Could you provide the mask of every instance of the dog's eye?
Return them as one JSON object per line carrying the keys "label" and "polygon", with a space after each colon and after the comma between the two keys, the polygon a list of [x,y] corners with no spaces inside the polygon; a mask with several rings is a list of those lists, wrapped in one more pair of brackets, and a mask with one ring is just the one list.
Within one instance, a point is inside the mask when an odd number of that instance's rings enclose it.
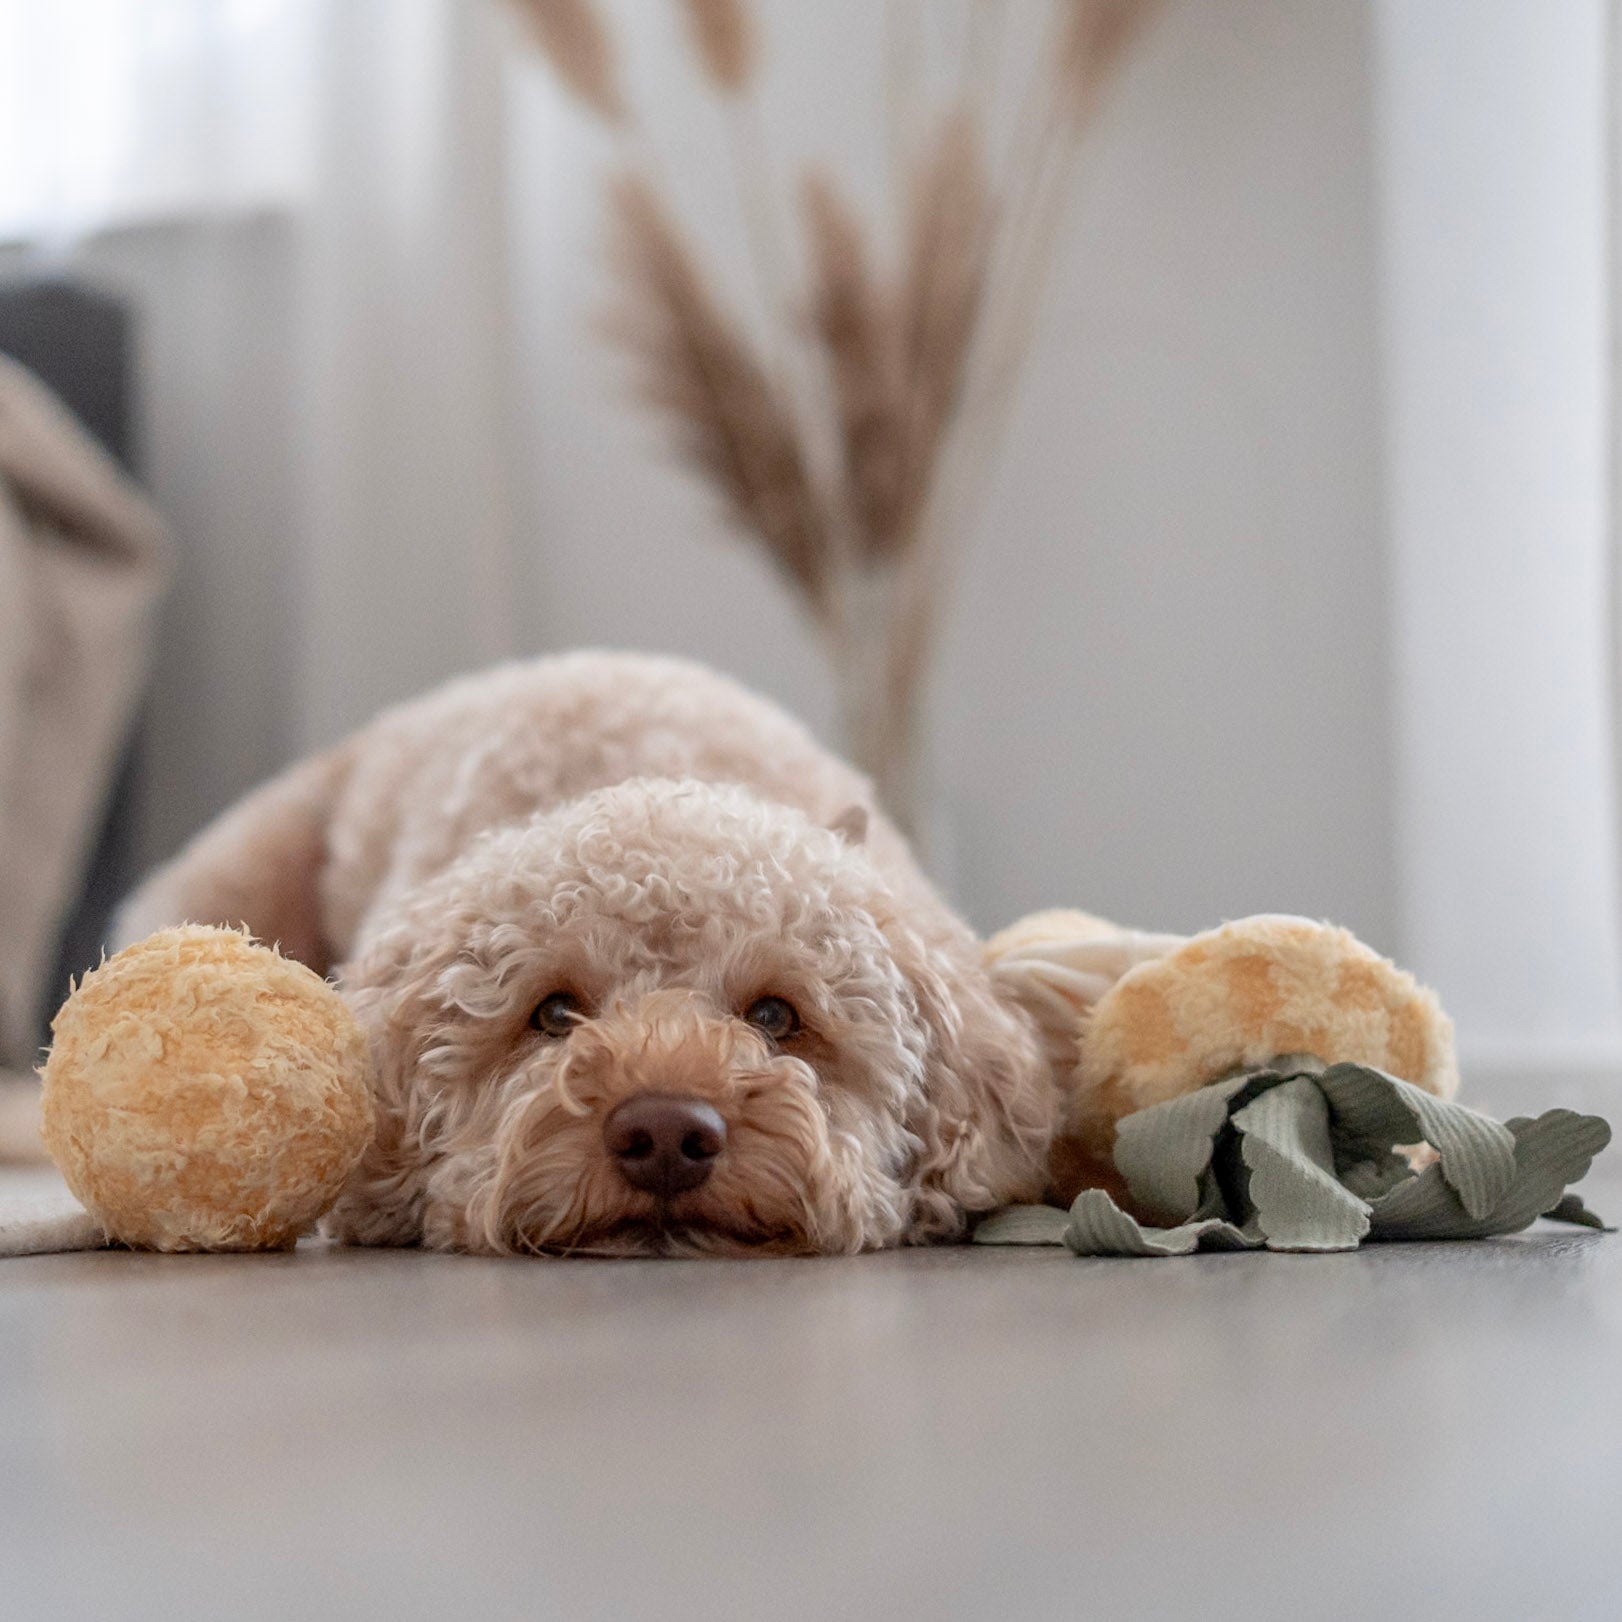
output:
{"label": "dog's eye", "polygon": [[800,1021],[796,1010],[787,1000],[776,996],[767,996],[756,1000],[745,1012],[744,1019],[775,1041],[783,1041],[793,1036],[800,1028]]}
{"label": "dog's eye", "polygon": [[566,1037],[582,1015],[581,1004],[575,996],[566,992],[555,992],[543,999],[533,1010],[530,1020],[531,1026],[551,1037]]}

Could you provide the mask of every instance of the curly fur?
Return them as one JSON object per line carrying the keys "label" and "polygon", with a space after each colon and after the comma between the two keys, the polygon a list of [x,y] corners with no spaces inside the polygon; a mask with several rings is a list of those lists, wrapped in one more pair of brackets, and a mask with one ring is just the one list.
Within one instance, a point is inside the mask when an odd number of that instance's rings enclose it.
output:
{"label": "curly fur", "polygon": [[[220,819],[130,901],[123,928],[132,935],[171,921],[241,922],[335,976],[370,1039],[377,1074],[379,1134],[327,1223],[342,1240],[501,1253],[837,1253],[960,1237],[971,1214],[1039,1196],[1060,1101],[1031,1017],[993,986],[973,937],[918,872],[900,835],[872,805],[869,785],[776,709],[696,665],[623,655],[580,654],[497,669],[389,713],[332,753],[293,769]],[[602,1122],[621,1100],[648,1091],[702,1099],[726,1120],[727,1146],[708,1182],[663,1204],[623,1180],[603,1144]],[[740,1017],[767,994],[793,1002],[804,1029],[778,1046]],[[536,1003],[560,989],[579,999],[584,1017],[562,1038],[531,1027]]]}

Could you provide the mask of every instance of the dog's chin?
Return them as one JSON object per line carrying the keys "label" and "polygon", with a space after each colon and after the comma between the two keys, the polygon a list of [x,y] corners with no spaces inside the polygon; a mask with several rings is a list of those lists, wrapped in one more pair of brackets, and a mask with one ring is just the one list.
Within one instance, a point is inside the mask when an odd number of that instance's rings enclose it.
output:
{"label": "dog's chin", "polygon": [[515,1219],[509,1230],[509,1249],[536,1255],[600,1255],[608,1257],[719,1255],[724,1258],[751,1255],[821,1255],[822,1247],[799,1226],[768,1226],[753,1220],[729,1223],[711,1212],[684,1209],[681,1200],[672,1205],[658,1205],[562,1233],[554,1221]]}
{"label": "dog's chin", "polygon": [[710,1219],[686,1218],[673,1212],[629,1216],[565,1239],[553,1233],[530,1235],[520,1224],[515,1231],[515,1248],[532,1254],[565,1257],[640,1258],[721,1257],[725,1258],[803,1256],[821,1253],[808,1234],[789,1229],[772,1231],[754,1227],[729,1227]]}
{"label": "dog's chin", "polygon": [[895,1242],[906,1219],[902,1191],[885,1180],[816,1175],[830,1168],[756,1162],[747,1178],[734,1168],[704,1188],[661,1201],[623,1186],[614,1170],[598,1162],[570,1176],[531,1158],[524,1179],[494,1179],[439,1208],[444,1219],[431,1243],[494,1254],[626,1257],[767,1257],[851,1254]]}

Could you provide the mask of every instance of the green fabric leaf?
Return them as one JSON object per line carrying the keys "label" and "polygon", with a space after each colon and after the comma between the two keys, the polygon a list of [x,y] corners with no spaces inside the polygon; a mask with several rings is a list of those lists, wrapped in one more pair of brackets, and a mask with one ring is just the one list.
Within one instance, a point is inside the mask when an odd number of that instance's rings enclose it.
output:
{"label": "green fabric leaf", "polygon": [[1248,1189],[1256,1223],[1271,1249],[1326,1251],[1355,1249],[1369,1228],[1369,1204],[1345,1188],[1336,1176],[1334,1151],[1330,1135],[1330,1112],[1318,1078],[1296,1077],[1264,1092],[1232,1117],[1250,1174]]}
{"label": "green fabric leaf", "polygon": [[1255,1249],[1264,1242],[1261,1235],[1214,1217],[1167,1228],[1145,1227],[1119,1208],[1104,1190],[1084,1190],[1072,1206],[1064,1242],[1078,1255],[1148,1256],[1163,1257],[1188,1254],[1203,1246],[1221,1249]]}
{"label": "green fabric leaf", "polygon": [[1038,1205],[1017,1205],[1007,1207],[981,1221],[973,1232],[972,1241],[977,1244],[992,1245],[1057,1246],[1063,1244],[1070,1219],[1068,1213],[1056,1206]]}
{"label": "green fabric leaf", "polygon": [[1586,1175],[1593,1158],[1610,1140],[1610,1128],[1602,1119],[1557,1108],[1533,1120],[1517,1117],[1506,1124],[1515,1144],[1516,1176],[1503,1197],[1485,1217],[1472,1216],[1441,1174],[1440,1167],[1433,1166],[1373,1204],[1373,1234],[1380,1239],[1429,1239],[1478,1238],[1518,1231],[1558,1205],[1566,1186]]}
{"label": "green fabric leaf", "polygon": [[1579,1225],[1605,1232],[1616,1232],[1615,1228],[1606,1224],[1602,1218],[1588,1208],[1581,1197],[1574,1193],[1568,1193],[1551,1209],[1542,1214],[1546,1220]]}
{"label": "green fabric leaf", "polygon": [[1456,1103],[1441,1100],[1402,1080],[1371,1067],[1345,1063],[1328,1068],[1320,1082],[1335,1118],[1335,1129],[1346,1153],[1389,1151],[1395,1145],[1425,1141],[1438,1150],[1443,1178],[1456,1190],[1471,1217],[1485,1217],[1505,1195],[1517,1171],[1514,1141],[1504,1125]]}
{"label": "green fabric leaf", "polygon": [[1119,1124],[1114,1152],[1115,1164],[1126,1182],[1135,1206],[1169,1225],[1191,1219],[1202,1202],[1202,1178],[1211,1161],[1216,1134],[1226,1122],[1231,1101],[1252,1082],[1249,1076],[1238,1076],[1125,1117]]}
{"label": "green fabric leaf", "polygon": [[1341,1182],[1347,1189],[1364,1200],[1371,1202],[1414,1175],[1413,1166],[1406,1156],[1392,1152],[1384,1152],[1366,1160],[1353,1160],[1340,1164],[1338,1174]]}

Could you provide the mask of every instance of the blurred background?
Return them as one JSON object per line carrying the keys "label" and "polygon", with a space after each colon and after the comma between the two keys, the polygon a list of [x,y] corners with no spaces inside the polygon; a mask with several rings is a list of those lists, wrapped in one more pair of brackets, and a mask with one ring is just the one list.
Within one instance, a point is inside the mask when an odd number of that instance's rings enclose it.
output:
{"label": "blurred background", "polygon": [[[982,930],[1044,905],[1075,904],[1141,927],[1192,931],[1255,910],[1336,918],[1437,985],[1480,1091],[1509,1076],[1522,1102],[1612,1086],[1622,1070],[1610,588],[1616,539],[1611,402],[1613,133],[1618,81],[1603,0],[1168,0],[1134,41],[1082,132],[1058,238],[983,499],[968,507],[923,705],[919,816],[931,865]],[[567,93],[517,10],[489,0],[0,0],[0,346],[46,378],[132,467],[167,528],[146,578],[166,580],[144,693],[104,762],[61,902],[49,1000],[94,939],[104,901],[258,779],[443,676],[503,658],[594,643],[700,657],[781,700],[837,745],[842,724],[831,661],[761,547],[731,531],[712,491],[675,464],[601,325],[606,285],[602,175],[631,140],[657,150],[660,185],[722,277],[747,290],[750,249],[722,98],[703,93],[679,7],[664,0],[603,3],[637,134],[618,137]],[[1044,50],[1051,0],[995,4],[997,57],[981,0],[759,0],[758,135],[784,174],[815,158],[882,217],[898,27],[924,86],[964,75],[1003,149],[1017,151],[1022,66]],[[16,578],[0,636],[43,635]],[[14,709],[28,717],[27,673],[0,659]],[[28,762],[0,747],[0,798]]]}

